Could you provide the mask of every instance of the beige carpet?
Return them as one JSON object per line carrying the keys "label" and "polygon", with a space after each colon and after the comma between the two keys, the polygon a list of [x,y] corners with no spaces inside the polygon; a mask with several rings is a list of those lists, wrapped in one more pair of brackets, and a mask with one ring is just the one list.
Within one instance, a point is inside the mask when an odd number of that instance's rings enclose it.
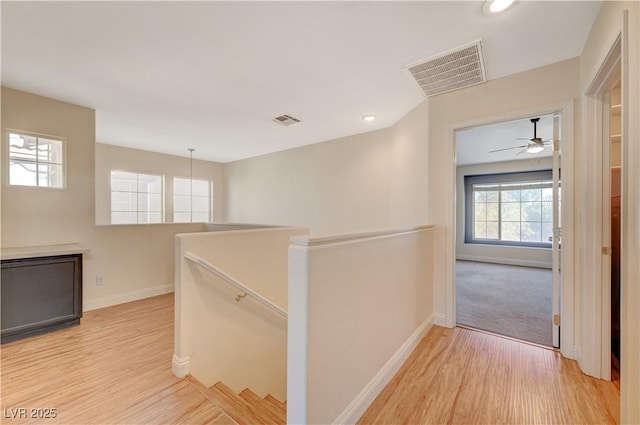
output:
{"label": "beige carpet", "polygon": [[552,272],[548,269],[493,264],[458,260],[456,264],[456,316],[459,324],[547,346],[552,346]]}

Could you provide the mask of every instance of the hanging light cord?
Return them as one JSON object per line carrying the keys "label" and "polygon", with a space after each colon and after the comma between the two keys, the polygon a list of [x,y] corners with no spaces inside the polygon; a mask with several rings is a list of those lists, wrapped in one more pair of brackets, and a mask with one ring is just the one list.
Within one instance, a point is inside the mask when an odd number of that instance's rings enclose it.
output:
{"label": "hanging light cord", "polygon": [[190,156],[190,222],[193,222],[193,153],[195,149],[193,148],[189,148]]}

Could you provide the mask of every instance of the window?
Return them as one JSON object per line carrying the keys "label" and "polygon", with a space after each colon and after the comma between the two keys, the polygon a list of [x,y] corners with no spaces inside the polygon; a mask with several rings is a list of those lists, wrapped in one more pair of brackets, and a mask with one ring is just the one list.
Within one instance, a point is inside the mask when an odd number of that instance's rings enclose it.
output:
{"label": "window", "polygon": [[210,182],[206,180],[201,180],[175,177],[173,181],[174,193],[174,200],[173,204],[174,210],[174,222],[210,222],[211,199]]}
{"label": "window", "polygon": [[127,224],[160,223],[164,221],[163,206],[163,176],[120,171],[111,171],[111,224]]}
{"label": "window", "polygon": [[64,142],[61,140],[22,133],[10,132],[8,136],[9,146],[9,185],[57,188],[63,188],[65,184],[64,173]]}
{"label": "window", "polygon": [[476,176],[465,176],[465,243],[475,243],[528,246],[537,247],[550,247],[553,233],[553,211],[552,174],[550,170],[532,172],[499,174]]}

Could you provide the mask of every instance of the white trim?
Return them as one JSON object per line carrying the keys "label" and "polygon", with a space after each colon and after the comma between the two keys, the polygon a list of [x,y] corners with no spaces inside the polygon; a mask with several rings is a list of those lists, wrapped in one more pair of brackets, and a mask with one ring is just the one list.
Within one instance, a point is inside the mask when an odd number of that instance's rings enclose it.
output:
{"label": "white trim", "polygon": [[330,236],[312,237],[309,235],[295,236],[290,239],[292,245],[307,246],[311,246],[331,244],[360,240],[377,238],[414,232],[433,228],[433,225],[422,225],[410,228],[382,230],[360,233]]}
{"label": "white trim", "polygon": [[84,301],[83,304],[83,310],[84,312],[130,302],[174,292],[175,284],[165,284],[167,285],[162,285],[138,290],[114,296]]}
{"label": "white trim", "polygon": [[371,380],[360,392],[346,408],[332,423],[335,424],[355,424],[367,409],[400,369],[417,346],[434,324],[434,318],[435,314],[432,313],[413,333],[402,345]]}
{"label": "white trim", "polygon": [[451,326],[447,326],[446,317],[446,315],[442,313],[433,313],[434,320],[434,324],[438,326],[445,327],[450,327],[451,329]]}
{"label": "white trim", "polygon": [[91,250],[78,243],[69,243],[67,244],[59,244],[39,246],[13,247],[6,248],[4,247],[0,249],[1,255],[1,260],[6,260],[30,258],[54,256],[58,256],[80,254],[86,254]]}
{"label": "white trim", "polygon": [[582,351],[581,347],[579,346],[574,346],[573,349],[573,359],[577,361],[578,363],[581,361]]}
{"label": "white trim", "polygon": [[540,268],[551,269],[553,263],[544,261],[533,261],[521,259],[509,259],[503,258],[489,257],[466,255],[457,255],[457,260],[471,261],[489,263],[520,266]]}
{"label": "white trim", "polygon": [[190,358],[188,357],[182,358],[178,357],[175,353],[172,358],[172,371],[175,376],[179,378],[183,378],[189,374],[190,370],[189,365],[190,367]]}
{"label": "white trim", "polygon": [[309,275],[309,249],[304,247],[290,245],[288,249],[289,256],[288,271],[288,310],[293,320],[288,320],[287,327],[287,404],[287,424],[306,424],[307,420],[309,381],[309,325],[309,287],[308,283]]}
{"label": "white trim", "polygon": [[[585,374],[601,379],[610,380],[610,342],[611,336],[610,313],[610,267],[608,258],[603,258],[601,247],[609,245],[610,233],[605,222],[610,222],[608,206],[609,202],[609,176],[605,171],[609,164],[609,123],[604,114],[609,107],[608,98],[605,93],[611,90],[616,78],[621,78],[622,35],[618,32],[606,55],[603,59],[585,94],[583,110],[583,132],[584,136],[583,161],[586,167],[583,173],[583,194],[582,207],[584,211],[582,230],[582,242],[585,247],[581,253],[582,279],[582,296],[581,345],[586,348],[580,356],[579,366]],[[621,100],[623,113],[627,108],[628,104],[624,96]],[[625,145],[625,140],[621,140],[622,149]]]}
{"label": "white trim", "polygon": [[563,237],[563,254],[561,260],[562,277],[561,284],[561,302],[562,326],[560,350],[563,356],[573,359],[574,333],[574,277],[573,272],[575,251],[573,242],[575,222],[573,189],[574,185],[574,163],[575,159],[574,146],[575,141],[574,128],[574,100],[537,106],[515,111],[448,124],[445,136],[447,151],[447,158],[450,162],[450,177],[446,183],[449,187],[449,192],[453,193],[452,201],[447,203],[447,214],[448,220],[445,226],[446,237],[445,286],[446,295],[445,316],[445,326],[454,328],[456,319],[455,270],[456,248],[456,192],[457,188],[456,159],[456,131],[472,127],[491,124],[558,112],[562,113],[562,165],[564,178],[563,183],[562,233]]}

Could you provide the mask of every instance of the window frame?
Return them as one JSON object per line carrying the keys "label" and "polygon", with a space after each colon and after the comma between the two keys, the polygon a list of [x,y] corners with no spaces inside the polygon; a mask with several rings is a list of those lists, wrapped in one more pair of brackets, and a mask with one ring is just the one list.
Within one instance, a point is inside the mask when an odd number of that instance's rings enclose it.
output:
{"label": "window frame", "polygon": [[[64,137],[38,133],[13,129],[6,129],[5,136],[7,158],[6,167],[6,185],[11,187],[64,190],[67,189],[67,139]],[[36,157],[35,161],[21,158],[12,157],[11,152],[11,134],[36,138],[36,144],[39,139],[43,139],[60,142],[62,147],[61,159],[61,163],[52,162],[39,160],[37,154],[37,147],[36,150]],[[36,185],[16,184],[11,182],[11,161],[13,160],[33,164],[36,166]],[[61,167],[62,173],[60,186],[41,185],[38,176],[37,171],[40,164],[51,165],[57,165]]]}
{"label": "window frame", "polygon": [[[134,171],[119,169],[111,169],[109,173],[109,211],[110,225],[143,225],[166,224],[166,213],[165,194],[166,188],[165,175],[146,172]],[[137,176],[136,185],[136,192],[117,191],[117,192],[130,193],[136,193],[136,207],[138,209],[139,201],[138,195],[145,192],[139,192],[138,188],[139,178],[140,175],[157,177],[160,177],[161,189],[159,193],[160,197],[160,222],[140,222],[139,217],[140,211],[136,209],[135,213],[136,217],[136,223],[113,223],[113,173],[115,172],[134,174]],[[131,212],[129,211],[114,211],[117,212]],[[148,212],[157,212],[155,211],[145,211]]]}
{"label": "window frame", "polygon": [[[174,223],[203,223],[202,221],[193,221],[193,212],[192,206],[190,206],[191,210],[187,212],[182,211],[181,213],[187,213],[191,214],[190,221],[175,221],[176,207],[176,183],[175,185],[177,179],[189,181],[197,181],[206,182],[208,185],[208,192],[207,196],[208,202],[208,220],[204,223],[209,223],[212,222],[213,208],[213,183],[211,179],[206,179],[186,177],[173,176],[172,183],[173,187],[172,200],[173,211],[173,215],[172,219]],[[187,195],[180,194],[177,196],[194,196],[193,194]],[[198,197],[204,198],[205,197],[198,195],[194,195]]]}
{"label": "window frame", "polygon": [[[464,244],[522,247],[548,249],[552,249],[552,242],[536,242],[510,241],[491,239],[476,239],[474,236],[474,192],[473,188],[474,184],[497,184],[510,182],[515,183],[545,180],[553,181],[552,169],[545,169],[533,171],[496,173],[476,175],[464,175]],[[502,223],[501,216],[502,202],[499,198],[499,212],[498,225],[500,229]]]}

